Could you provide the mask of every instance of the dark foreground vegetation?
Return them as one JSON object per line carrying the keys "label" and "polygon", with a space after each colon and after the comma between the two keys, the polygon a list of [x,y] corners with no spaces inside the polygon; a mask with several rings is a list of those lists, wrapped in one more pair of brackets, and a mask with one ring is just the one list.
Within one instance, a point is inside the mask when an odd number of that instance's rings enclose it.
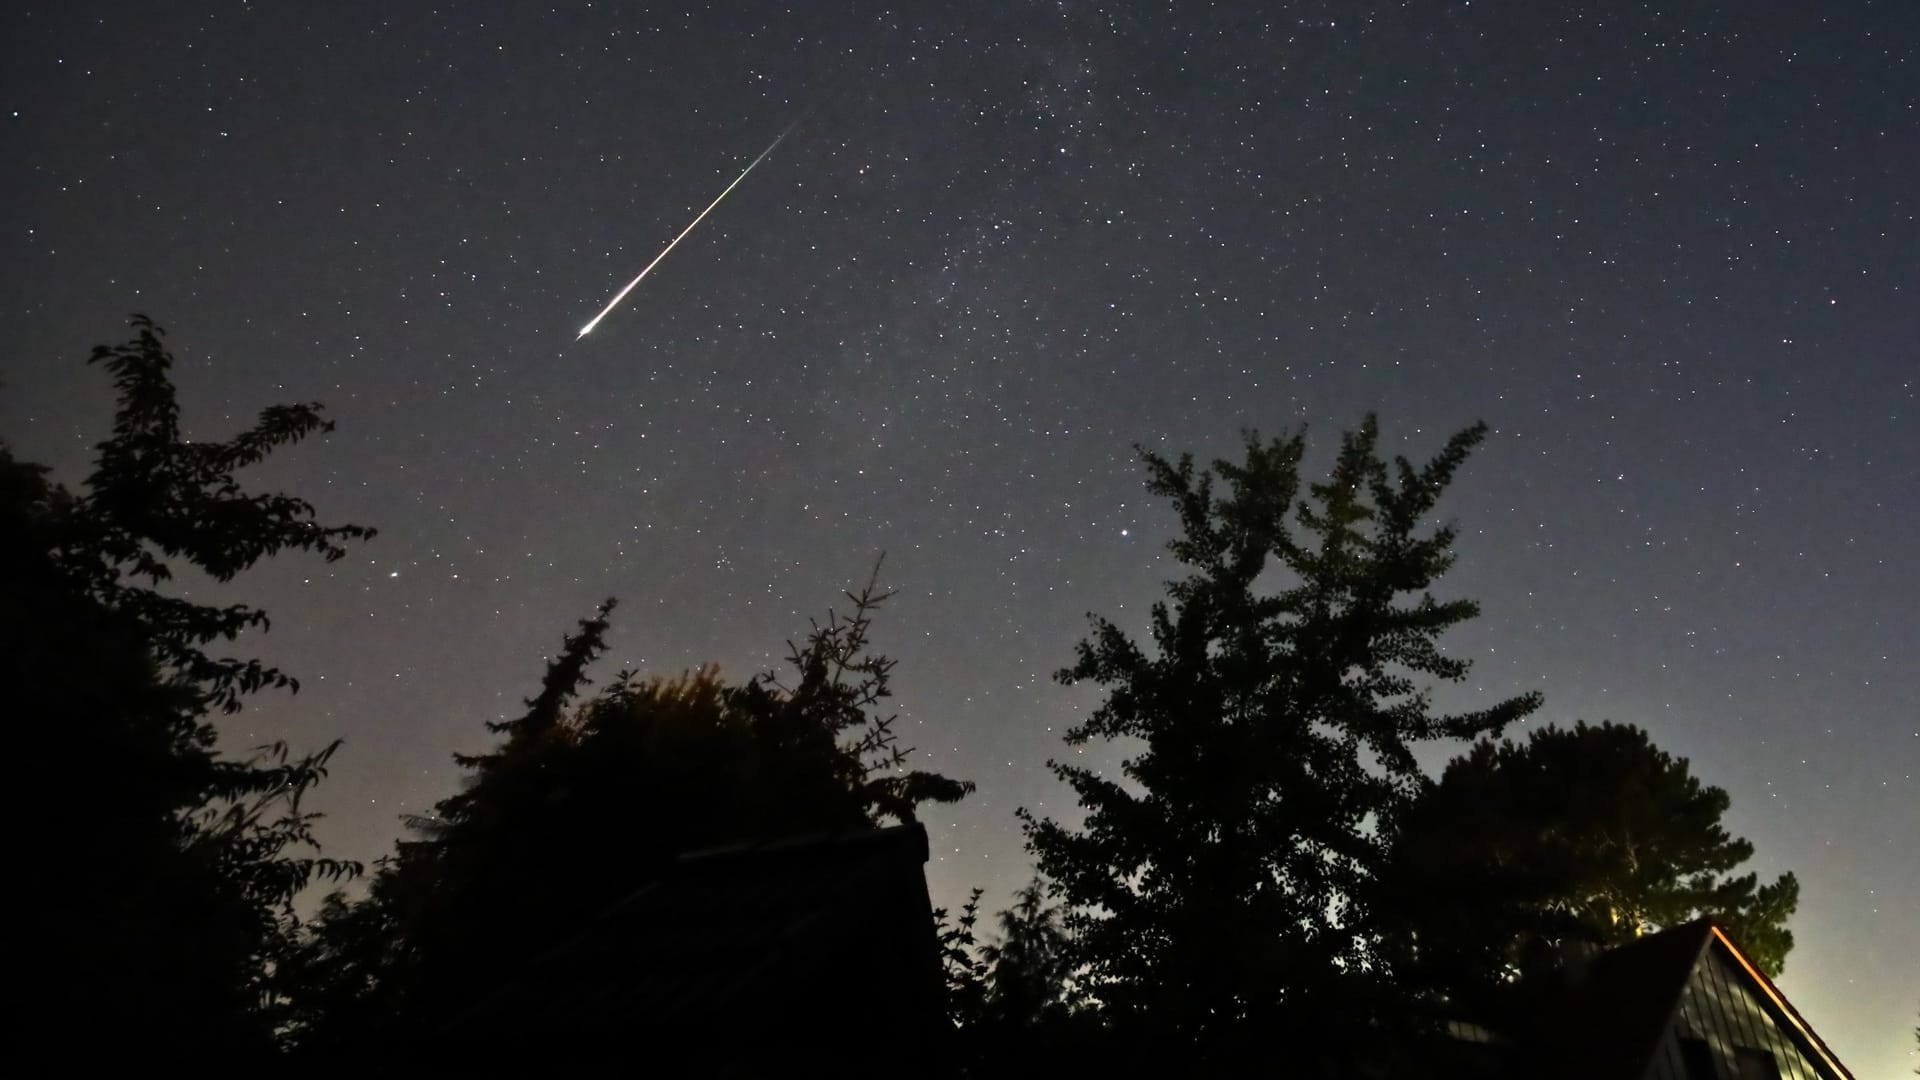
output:
{"label": "dark foreground vegetation", "polygon": [[[1432,708],[1430,688],[1464,680],[1470,663],[1442,651],[1442,636],[1479,609],[1438,591],[1460,538],[1438,507],[1487,428],[1466,428],[1423,464],[1383,456],[1371,417],[1346,435],[1325,478],[1304,478],[1305,435],[1246,436],[1242,456],[1207,466],[1141,451],[1149,489],[1175,511],[1178,565],[1141,641],[1098,616],[1058,678],[1101,688],[1102,704],[1066,741],[1124,745],[1123,776],[1064,762],[1053,767],[1084,811],[1074,824],[1021,812],[1037,876],[1001,913],[923,911],[921,941],[947,1011],[938,1035],[890,1072],[989,1075],[1084,1068],[1230,1073],[1280,1052],[1312,1075],[1396,1075],[1460,1017],[1497,1023],[1579,942],[1604,947],[1710,915],[1771,975],[1787,961],[1798,884],[1739,873],[1753,849],[1720,826],[1729,799],[1631,725],[1520,726],[1543,707],[1530,693],[1447,714]],[[884,710],[894,665],[872,641],[885,596],[877,574],[801,638],[784,669],[732,682],[713,669],[665,677],[622,672],[590,677],[617,606],[610,599],[567,636],[521,716],[492,725],[492,749],[458,760],[467,777],[371,868],[321,855],[302,801],[324,777],[335,744],[228,754],[215,745],[220,720],[261,694],[298,688],[293,675],[224,654],[242,632],[267,629],[264,611],[196,604],[168,588],[177,569],[228,580],[268,557],[344,558],[372,529],[323,523],[300,497],[248,492],[236,473],[329,427],[316,404],[277,406],[225,443],[184,440],[161,330],[137,317],[132,341],[93,353],[119,390],[114,424],[77,492],[0,447],[0,563],[11,714],[45,788],[17,870],[41,885],[25,950],[26,1030],[82,1056],[137,1047],[164,1060],[294,1057],[377,1065],[440,1050],[482,997],[524,976],[598,918],[667,881],[715,876],[687,853],[912,824],[921,806],[963,799],[972,784],[912,768]],[[896,1045],[860,1027],[862,1007],[912,988],[833,981],[848,1019],[817,1046]],[[1437,778],[1421,770],[1413,751],[1436,741],[1460,749]],[[318,885],[343,885],[303,920],[294,898]],[[657,1036],[633,1053],[669,1060]],[[744,1034],[767,1018],[732,1017]]]}

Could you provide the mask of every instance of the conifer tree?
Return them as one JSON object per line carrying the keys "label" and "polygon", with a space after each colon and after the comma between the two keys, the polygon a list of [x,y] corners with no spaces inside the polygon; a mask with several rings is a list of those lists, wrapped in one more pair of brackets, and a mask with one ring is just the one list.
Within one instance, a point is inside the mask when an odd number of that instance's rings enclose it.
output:
{"label": "conifer tree", "polygon": [[996,914],[997,932],[982,941],[975,933],[982,890],[975,888],[955,920],[935,911],[948,985],[949,1017],[957,1029],[953,1051],[962,1076],[1039,1075],[1070,1071],[1099,1071],[1106,1059],[1098,1018],[1079,994],[1073,971],[1072,950],[1060,907],[1049,900],[1045,881],[1037,877],[1017,891],[1012,905]]}
{"label": "conifer tree", "polygon": [[1703,916],[1714,916],[1767,974],[1778,976],[1794,943],[1786,922],[1797,906],[1798,884],[1790,872],[1763,886],[1756,875],[1735,872],[1754,854],[1750,842],[1729,835],[1720,822],[1731,802],[1725,790],[1700,783],[1686,758],[1675,758],[1653,744],[1646,731],[1632,725],[1579,723],[1569,729],[1550,726],[1534,730],[1525,742],[1484,740],[1455,760],[1398,824],[1393,865],[1381,881],[1380,901],[1408,930],[1394,938],[1406,947],[1402,977],[1428,983],[1454,999],[1483,1000],[1522,972],[1525,951],[1539,943],[1572,940],[1608,947]]}
{"label": "conifer tree", "polygon": [[1116,623],[1098,617],[1062,683],[1093,682],[1107,692],[1096,712],[1066,735],[1071,746],[1118,739],[1129,753],[1117,778],[1076,762],[1052,767],[1078,794],[1086,820],[1077,828],[1022,812],[1040,871],[1058,884],[1087,987],[1115,1027],[1185,1050],[1223,1053],[1266,1023],[1361,1014],[1334,1003],[1350,996],[1376,951],[1363,906],[1366,885],[1385,857],[1382,833],[1422,788],[1412,748],[1421,741],[1492,734],[1538,707],[1532,693],[1453,715],[1433,711],[1426,681],[1460,682],[1470,665],[1440,652],[1440,634],[1478,613],[1470,599],[1437,599],[1428,591],[1454,561],[1455,528],[1427,524],[1439,498],[1487,429],[1480,424],[1459,433],[1424,467],[1379,457],[1377,423],[1370,417],[1343,441],[1329,478],[1299,490],[1304,435],[1246,439],[1244,460],[1197,470],[1190,455],[1172,461],[1142,449],[1151,492],[1171,502],[1181,526],[1169,549],[1185,572],[1150,611],[1150,642],[1141,645]]}
{"label": "conifer tree", "polygon": [[997,914],[998,940],[981,945],[979,950],[986,969],[983,1009],[985,1024],[1016,1028],[1033,1028],[1064,1018],[1074,1005],[1069,941],[1059,908],[1048,901],[1045,882],[1037,877],[1017,891],[1013,905]]}

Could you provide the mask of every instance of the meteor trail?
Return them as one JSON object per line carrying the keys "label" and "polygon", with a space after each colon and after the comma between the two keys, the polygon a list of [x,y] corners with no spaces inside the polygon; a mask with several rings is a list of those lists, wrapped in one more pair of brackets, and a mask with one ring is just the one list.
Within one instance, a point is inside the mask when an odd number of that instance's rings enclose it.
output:
{"label": "meteor trail", "polygon": [[635,288],[674,248],[683,239],[761,163],[800,122],[800,118],[796,118],[697,216],[633,279],[612,298],[578,333],[576,341],[583,338]]}

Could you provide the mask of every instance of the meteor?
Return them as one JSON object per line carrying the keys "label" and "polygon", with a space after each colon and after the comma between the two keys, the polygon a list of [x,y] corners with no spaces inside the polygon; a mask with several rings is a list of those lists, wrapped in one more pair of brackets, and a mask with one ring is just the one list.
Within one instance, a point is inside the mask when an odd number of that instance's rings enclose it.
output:
{"label": "meteor", "polygon": [[595,315],[578,333],[576,341],[586,336],[608,314],[716,207],[764,160],[768,157],[800,121],[797,117],[703,210],[650,262]]}

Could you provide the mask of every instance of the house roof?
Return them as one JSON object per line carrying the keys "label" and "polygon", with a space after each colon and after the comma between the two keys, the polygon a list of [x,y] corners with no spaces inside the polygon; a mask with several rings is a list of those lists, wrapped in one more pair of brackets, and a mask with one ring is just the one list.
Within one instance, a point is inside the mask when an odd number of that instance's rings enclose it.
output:
{"label": "house roof", "polygon": [[891,1037],[927,1037],[942,1022],[944,990],[924,874],[929,845],[923,825],[907,826],[746,844],[680,856],[660,879],[602,912],[570,940],[546,953],[523,974],[456,1019],[442,1034],[457,1041],[483,1037],[489,1044],[526,1048],[562,1041],[575,1046],[649,1038],[681,1041],[725,1031],[765,1038],[823,1038],[828,1030],[845,1034],[848,1011]]}
{"label": "house roof", "polygon": [[1852,1075],[1783,994],[1721,927],[1714,925],[1712,931],[1717,941],[1725,947],[1744,972],[1760,990],[1765,999],[1777,1010],[1783,1023],[1806,1043],[1810,1051],[1846,1080],[1853,1080]]}
{"label": "house roof", "polygon": [[1675,927],[1597,955],[1586,972],[1574,980],[1567,993],[1547,1013],[1539,1031],[1538,1052],[1543,1061],[1551,1061],[1567,1080],[1638,1080],[1645,1070],[1677,1007],[1693,969],[1712,936],[1712,924],[1703,920]]}
{"label": "house roof", "polygon": [[1853,1078],[1799,1013],[1724,930],[1708,918],[1673,927],[1598,955],[1587,970],[1572,980],[1566,993],[1547,1009],[1537,1030],[1536,1051],[1543,1062],[1552,1062],[1555,1075],[1571,1080],[1636,1080],[1644,1076],[1671,1023],[1696,968],[1716,949],[1722,949],[1774,1015],[1775,1024],[1799,1041],[1809,1056],[1819,1058],[1842,1080]]}

